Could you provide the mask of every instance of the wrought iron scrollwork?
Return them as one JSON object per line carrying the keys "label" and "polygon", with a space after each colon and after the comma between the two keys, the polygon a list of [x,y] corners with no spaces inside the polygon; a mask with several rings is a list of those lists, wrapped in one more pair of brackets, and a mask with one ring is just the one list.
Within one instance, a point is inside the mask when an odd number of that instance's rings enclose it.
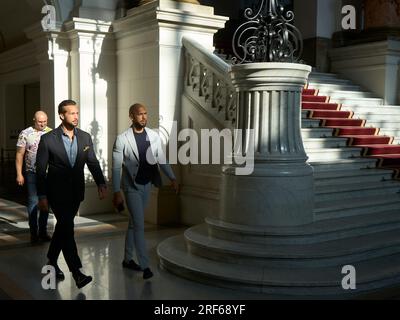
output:
{"label": "wrought iron scrollwork", "polygon": [[301,33],[295,26],[290,23],[294,18],[294,13],[291,11],[285,11],[284,7],[279,4],[279,0],[261,0],[261,5],[259,9],[255,14],[252,8],[246,8],[244,15],[247,21],[238,27],[233,36],[233,49],[235,56],[231,61],[235,64],[258,62],[296,62],[300,59],[303,49],[303,42]]}

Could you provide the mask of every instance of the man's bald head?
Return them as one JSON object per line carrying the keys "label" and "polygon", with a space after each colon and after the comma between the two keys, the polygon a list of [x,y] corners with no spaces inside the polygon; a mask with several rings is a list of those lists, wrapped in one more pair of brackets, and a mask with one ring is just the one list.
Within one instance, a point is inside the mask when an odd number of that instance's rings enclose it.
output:
{"label": "man's bald head", "polygon": [[145,107],[144,105],[140,103],[136,103],[132,105],[129,110],[129,114],[130,116],[138,113],[139,109],[143,108],[144,109],[147,111],[146,105]]}
{"label": "man's bald head", "polygon": [[47,119],[48,117],[46,113],[42,111],[37,111],[34,116],[34,121],[38,119],[42,119],[45,118]]}
{"label": "man's bald head", "polygon": [[132,105],[129,110],[129,116],[131,119],[134,126],[139,132],[143,130],[146,127],[147,123],[147,109],[143,104],[137,103],[133,105]]}
{"label": "man's bald head", "polygon": [[42,111],[37,111],[34,116],[34,125],[35,129],[39,131],[43,131],[47,127],[48,117],[46,113]]}

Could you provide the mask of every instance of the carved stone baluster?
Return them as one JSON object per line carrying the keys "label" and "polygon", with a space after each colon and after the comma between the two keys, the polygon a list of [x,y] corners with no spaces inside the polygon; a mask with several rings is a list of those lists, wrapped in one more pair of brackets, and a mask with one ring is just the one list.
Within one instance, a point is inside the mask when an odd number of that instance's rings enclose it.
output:
{"label": "carved stone baluster", "polygon": [[213,95],[213,102],[212,107],[219,113],[223,108],[223,92],[221,84],[223,82],[214,75]]}
{"label": "carved stone baluster", "polygon": [[207,67],[202,64],[200,64],[200,96],[205,98],[206,103],[209,97],[209,86],[210,88],[209,80],[208,71]]}

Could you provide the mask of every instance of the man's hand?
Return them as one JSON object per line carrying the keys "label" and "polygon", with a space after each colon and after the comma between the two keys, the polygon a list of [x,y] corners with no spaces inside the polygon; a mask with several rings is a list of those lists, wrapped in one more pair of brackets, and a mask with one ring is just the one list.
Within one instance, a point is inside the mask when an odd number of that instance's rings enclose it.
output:
{"label": "man's hand", "polygon": [[119,211],[123,211],[124,209],[124,200],[122,196],[121,192],[115,192],[113,198],[113,204],[114,208],[115,208]]}
{"label": "man's hand", "polygon": [[99,199],[102,200],[106,198],[107,196],[107,187],[106,185],[102,185],[98,187],[98,191]]}
{"label": "man's hand", "polygon": [[49,209],[48,200],[45,198],[41,199],[40,199],[38,203],[38,207],[41,212],[49,212]]}
{"label": "man's hand", "polygon": [[179,185],[176,180],[171,180],[171,185],[173,189],[174,189],[176,194],[179,194]]}
{"label": "man's hand", "polygon": [[23,186],[25,182],[24,177],[22,174],[21,175],[17,175],[16,182],[18,186]]}

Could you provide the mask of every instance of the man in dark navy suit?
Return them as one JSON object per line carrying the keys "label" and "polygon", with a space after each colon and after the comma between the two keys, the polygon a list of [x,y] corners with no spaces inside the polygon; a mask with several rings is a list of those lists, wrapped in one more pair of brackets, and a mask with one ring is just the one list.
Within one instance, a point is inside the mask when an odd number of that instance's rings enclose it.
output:
{"label": "man in dark navy suit", "polygon": [[76,103],[70,99],[60,103],[58,111],[62,124],[56,129],[49,133],[42,136],[38,149],[36,166],[37,172],[37,188],[39,199],[39,208],[47,211],[50,205],[57,221],[48,253],[48,265],[54,266],[57,279],[63,280],[65,276],[57,264],[58,256],[62,252],[78,288],[81,288],[92,281],[92,277],[84,275],[80,270],[82,267],[74,237],[74,219],[79,209],[80,204],[84,199],[85,186],[84,167],[87,165],[98,187],[99,199],[106,198],[107,189],[104,177],[98,161],[94,152],[92,140],[89,134],[77,128],[79,117],[79,111]]}

